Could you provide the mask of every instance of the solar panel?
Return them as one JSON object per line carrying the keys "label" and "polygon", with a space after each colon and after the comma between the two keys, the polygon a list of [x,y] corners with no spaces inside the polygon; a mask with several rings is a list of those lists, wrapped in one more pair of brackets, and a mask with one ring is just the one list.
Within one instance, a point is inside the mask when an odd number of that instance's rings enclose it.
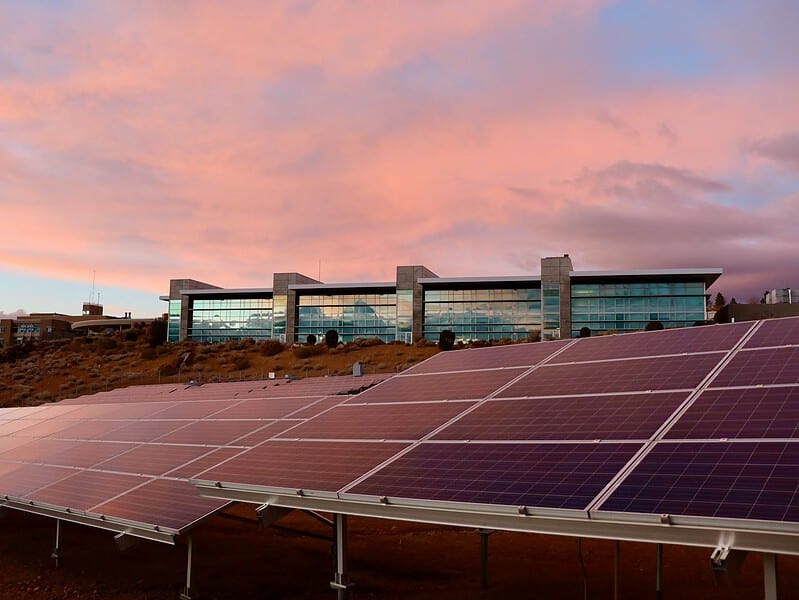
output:
{"label": "solar panel", "polygon": [[689,389],[697,386],[719,362],[725,355],[721,353],[706,354],[623,360],[544,366],[540,367],[498,394],[498,397],[549,396],[579,394],[615,393],[636,391]]}
{"label": "solar panel", "polygon": [[757,330],[744,346],[746,348],[751,348],[786,345],[791,344],[795,345],[799,344],[799,317],[790,317],[792,318],[774,319],[766,320],[761,322]]}
{"label": "solar panel", "polygon": [[730,362],[719,374],[712,383],[713,387],[762,385],[783,384],[792,384],[799,383],[799,346],[770,348],[751,350],[743,350],[737,353]]}
{"label": "solar panel", "polygon": [[571,346],[557,356],[554,363],[612,359],[729,350],[733,348],[752,327],[753,323],[736,323],[731,324],[675,329],[651,332],[642,332],[586,338]]}
{"label": "solar panel", "polygon": [[436,402],[434,403],[345,405],[339,406],[320,416],[292,428],[281,437],[313,439],[354,439],[377,440],[383,439],[398,440],[418,440],[473,405],[473,402]]}
{"label": "solar panel", "polygon": [[482,399],[525,372],[525,368],[492,369],[491,370],[441,374],[397,376],[348,400],[347,403],[362,403],[417,402],[447,400],[459,400]]}
{"label": "solar panel", "polygon": [[767,438],[799,438],[799,386],[768,388],[761,387],[725,390],[711,390],[703,392],[671,428],[665,436],[670,439]]}
{"label": "solar panel", "polygon": [[88,510],[97,504],[125,492],[146,481],[145,479],[131,475],[107,473],[92,471],[78,471],[28,494],[29,499],[37,502],[67,507],[73,510]]}
{"label": "solar panel", "polygon": [[555,444],[495,443],[423,443],[346,492],[392,498],[414,498],[438,501],[583,510],[642,445],[635,443],[562,443]]}
{"label": "solar panel", "polygon": [[529,367],[537,364],[570,343],[570,341],[553,341],[555,342],[520,344],[487,348],[463,349],[446,352],[441,352],[405,371],[405,374],[419,374],[488,369],[500,367],[516,367],[525,366]]}
{"label": "solar panel", "polygon": [[211,469],[198,476],[204,479],[223,482],[232,481],[247,485],[335,492],[358,477],[405,448],[408,444],[373,442],[302,442],[268,441],[262,445],[244,452],[232,460]]}
{"label": "solar panel", "polygon": [[651,393],[599,396],[585,396],[553,400],[549,398],[531,398],[508,400],[493,400],[486,402],[468,414],[460,418],[435,435],[433,439],[460,440],[576,440],[613,439],[617,440],[648,439],[689,395],[685,392],[673,393]]}
{"label": "solar panel", "polygon": [[796,498],[799,487],[799,444],[791,442],[659,442],[601,506],[599,510],[706,517],[799,522],[799,503]]}
{"label": "solar panel", "polygon": [[105,470],[154,476],[159,476],[178,468],[208,452],[209,448],[196,445],[191,446],[172,444],[144,444],[135,447],[126,452],[117,455],[98,464],[96,468]]}

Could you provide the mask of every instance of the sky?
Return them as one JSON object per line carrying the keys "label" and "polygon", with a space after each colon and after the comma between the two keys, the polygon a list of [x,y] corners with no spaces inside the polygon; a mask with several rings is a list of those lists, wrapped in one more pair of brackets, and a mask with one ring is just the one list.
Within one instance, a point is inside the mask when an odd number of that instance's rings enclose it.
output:
{"label": "sky", "polygon": [[710,290],[744,302],[776,287],[799,287],[799,38],[799,4],[793,0],[620,1],[567,0],[239,1],[0,0],[0,313],[51,312],[79,314],[83,300],[100,300],[109,315],[155,316],[165,311],[170,278],[192,278],[226,287],[271,287],[273,272],[297,271],[327,282],[393,281],[396,265],[423,264],[442,277],[540,274],[540,257],[570,254],[576,270],[720,267],[725,273]]}

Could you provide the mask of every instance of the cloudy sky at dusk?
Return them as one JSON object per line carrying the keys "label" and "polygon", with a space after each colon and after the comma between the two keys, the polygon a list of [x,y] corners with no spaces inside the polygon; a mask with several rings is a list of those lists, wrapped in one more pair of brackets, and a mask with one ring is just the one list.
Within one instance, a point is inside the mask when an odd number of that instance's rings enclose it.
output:
{"label": "cloudy sky at dusk", "polygon": [[743,302],[774,287],[799,287],[799,4],[793,0],[668,1],[517,0],[289,1],[234,2],[172,1],[0,0],[0,311],[54,311],[75,314],[90,294],[93,274],[107,313],[146,316],[164,312],[169,278],[194,278],[226,287],[270,287],[274,271],[300,271],[324,281],[392,281],[396,264],[423,264],[442,276],[539,274],[539,257],[569,253],[578,270],[656,268],[722,267],[725,273],[713,289]]}

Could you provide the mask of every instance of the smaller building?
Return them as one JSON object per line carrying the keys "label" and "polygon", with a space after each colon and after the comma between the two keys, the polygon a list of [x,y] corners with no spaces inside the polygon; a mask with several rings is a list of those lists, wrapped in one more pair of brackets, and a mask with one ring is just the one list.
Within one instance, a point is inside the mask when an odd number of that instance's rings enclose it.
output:
{"label": "smaller building", "polygon": [[765,304],[786,304],[799,303],[799,296],[793,292],[791,288],[782,288],[780,289],[776,289],[765,292],[763,299]]}

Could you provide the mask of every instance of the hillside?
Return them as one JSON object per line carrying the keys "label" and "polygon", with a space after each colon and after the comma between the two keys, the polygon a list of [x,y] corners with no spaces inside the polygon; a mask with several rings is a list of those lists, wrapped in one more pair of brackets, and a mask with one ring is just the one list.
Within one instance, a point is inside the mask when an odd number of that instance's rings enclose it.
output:
{"label": "hillside", "polygon": [[211,344],[184,342],[151,347],[147,329],[35,343],[4,350],[0,355],[0,406],[29,406],[126,386],[195,380],[203,382],[266,378],[271,371],[278,377],[293,376],[302,377],[351,374],[354,362],[362,362],[364,373],[391,373],[403,370],[437,352],[437,347],[431,343],[412,345],[383,343],[378,340],[363,340],[328,350],[324,345],[287,347],[274,341],[256,342],[250,340]]}

